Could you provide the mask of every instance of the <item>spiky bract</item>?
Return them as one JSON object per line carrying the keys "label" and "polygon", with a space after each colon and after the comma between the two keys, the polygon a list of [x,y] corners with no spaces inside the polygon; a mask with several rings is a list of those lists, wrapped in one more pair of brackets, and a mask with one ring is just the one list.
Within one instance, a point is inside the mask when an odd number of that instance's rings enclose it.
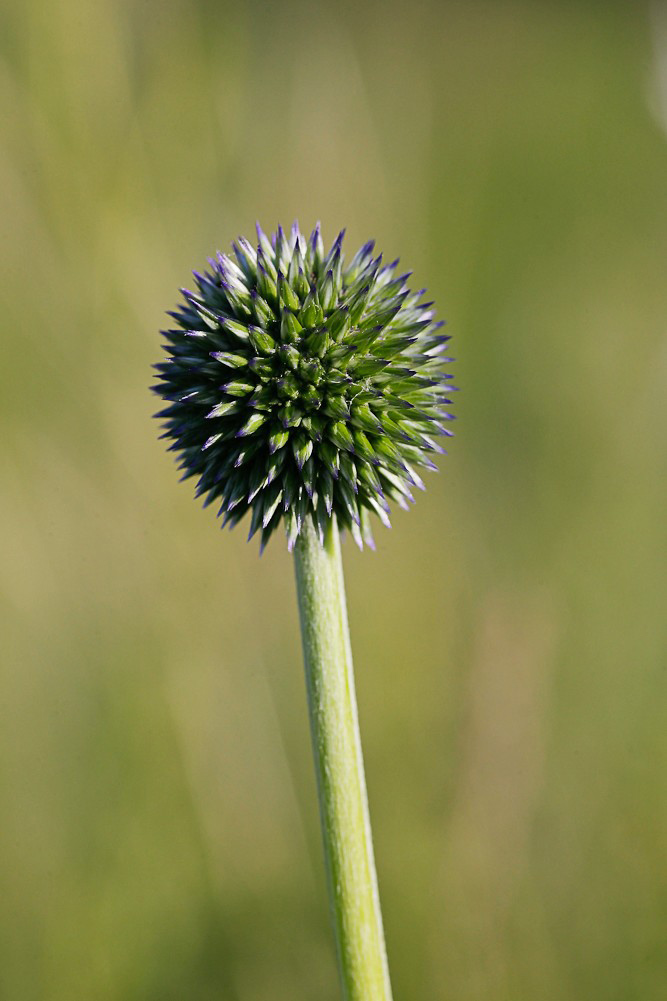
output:
{"label": "spiky bract", "polygon": [[373,511],[388,526],[389,498],[407,508],[413,486],[424,488],[417,469],[435,467],[428,454],[443,451],[433,436],[448,435],[450,376],[442,370],[446,341],[422,292],[411,293],[405,284],[409,274],[395,275],[397,262],[384,267],[369,241],[345,266],[341,233],[326,254],[318,225],[306,242],[295,222],[289,235],[281,229],[270,239],[257,227],[258,247],[241,238],[233,247],[235,259],[221,253],[209,261],[211,272],[194,273],[198,292],[182,290],[186,302],[171,314],[178,327],[163,332],[169,358],[157,366],[159,382],[153,389],[170,404],[156,416],[165,419],[165,435],[180,458],[185,477],[198,476],[197,495],[219,503],[224,522],[234,524],[251,512],[250,536],[260,530],[262,547],[284,518],[290,550],[308,516],[322,535],[328,519],[336,516],[339,526],[350,530],[358,544],[373,544],[368,515]]}

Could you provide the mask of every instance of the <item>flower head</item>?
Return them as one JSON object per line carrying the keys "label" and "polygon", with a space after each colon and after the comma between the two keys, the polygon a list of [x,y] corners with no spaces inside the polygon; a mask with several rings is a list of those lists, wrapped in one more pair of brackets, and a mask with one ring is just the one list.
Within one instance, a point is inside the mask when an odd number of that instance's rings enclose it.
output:
{"label": "flower head", "polygon": [[218,253],[206,273],[194,273],[197,291],[182,290],[185,302],[171,315],[178,326],[163,332],[168,359],[157,366],[159,383],[153,388],[169,405],[159,413],[185,476],[198,478],[197,495],[219,503],[225,524],[234,524],[250,512],[250,536],[261,531],[262,548],[283,519],[290,550],[307,518],[312,518],[321,536],[331,516],[351,532],[359,545],[373,545],[368,514],[375,513],[389,526],[389,498],[406,508],[414,487],[424,488],[418,469],[436,469],[429,454],[443,451],[435,438],[448,435],[451,376],[443,371],[447,340],[421,292],[411,293],[406,284],[409,274],[396,275],[397,261],[385,266],[369,241],[345,264],[342,248],[344,230],[325,253],[318,225],[307,241],[295,223],[288,235],[281,228],[270,238],[257,226],[258,246],[240,238],[233,246],[234,258]]}

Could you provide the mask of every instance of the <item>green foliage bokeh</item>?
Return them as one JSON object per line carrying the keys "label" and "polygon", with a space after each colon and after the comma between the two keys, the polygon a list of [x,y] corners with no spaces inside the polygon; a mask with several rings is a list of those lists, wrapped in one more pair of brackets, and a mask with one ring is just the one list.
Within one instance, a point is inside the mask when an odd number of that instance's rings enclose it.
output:
{"label": "green foliage bokeh", "polygon": [[329,241],[345,224],[352,247],[371,237],[428,288],[455,336],[458,436],[409,517],[398,512],[391,532],[378,528],[376,555],[345,546],[348,597],[378,866],[396,1000],[425,1001],[663,1001],[667,979],[667,828],[665,418],[667,27],[659,5],[567,2],[305,4],[29,0],[0,14],[2,273],[0,543],[1,657],[0,994],[9,1001],[335,1001],[337,986],[327,914],[290,557],[278,542],[259,561],[243,530],[221,534],[211,510],[201,512],[158,441],[148,385],[166,309],[207,255],[254,225],[321,221]]}

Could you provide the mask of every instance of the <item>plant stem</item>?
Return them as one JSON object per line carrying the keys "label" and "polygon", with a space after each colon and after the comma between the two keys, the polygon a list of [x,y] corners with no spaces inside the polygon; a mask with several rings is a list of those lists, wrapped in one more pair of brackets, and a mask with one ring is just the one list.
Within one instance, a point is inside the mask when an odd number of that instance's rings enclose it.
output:
{"label": "plant stem", "polygon": [[331,518],[323,546],[309,518],[295,545],[295,565],[309,710],[330,901],[344,1001],[392,1001],[376,877],[358,721],[338,526]]}

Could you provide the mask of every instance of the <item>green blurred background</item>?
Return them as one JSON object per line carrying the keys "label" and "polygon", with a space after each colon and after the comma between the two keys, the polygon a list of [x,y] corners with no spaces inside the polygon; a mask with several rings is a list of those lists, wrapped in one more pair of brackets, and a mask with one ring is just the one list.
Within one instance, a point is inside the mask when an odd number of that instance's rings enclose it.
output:
{"label": "green blurred background", "polygon": [[33,0],[6,6],[0,16],[2,285],[0,508],[1,690],[0,995],[8,1001],[336,1001],[338,992],[326,906],[291,562],[278,538],[260,561],[243,530],[221,534],[210,509],[202,513],[159,443],[148,386],[166,310],[208,255],[254,225],[321,221],[329,241],[346,225],[348,252],[371,236],[430,289],[456,340],[459,423],[450,454],[409,517],[398,511],[392,532],[378,529],[376,555],[345,545],[348,593],[375,841],[396,1001],[662,1001],[667,995],[667,574],[665,408],[667,373],[667,8],[643,3],[523,2],[218,3],[211,0]]}

